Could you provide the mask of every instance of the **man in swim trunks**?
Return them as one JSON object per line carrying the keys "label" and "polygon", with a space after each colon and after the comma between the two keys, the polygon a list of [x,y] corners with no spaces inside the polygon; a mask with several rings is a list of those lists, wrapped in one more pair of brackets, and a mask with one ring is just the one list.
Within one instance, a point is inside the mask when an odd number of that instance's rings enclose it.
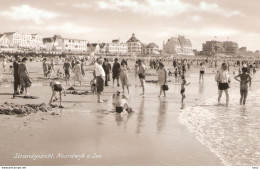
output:
{"label": "man in swim trunks", "polygon": [[145,85],[144,87],[145,77],[145,66],[139,58],[138,63],[138,68],[137,72],[139,77],[142,88],[143,93],[139,95],[144,95],[145,91]]}

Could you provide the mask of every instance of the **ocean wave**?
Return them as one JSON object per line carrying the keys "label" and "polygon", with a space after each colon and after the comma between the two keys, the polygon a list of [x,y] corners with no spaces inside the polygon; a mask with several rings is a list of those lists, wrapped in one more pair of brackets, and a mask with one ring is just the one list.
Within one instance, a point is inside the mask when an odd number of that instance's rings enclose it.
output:
{"label": "ocean wave", "polygon": [[[192,107],[188,107],[182,110],[179,115],[178,120],[189,129],[190,132],[194,134],[199,141],[204,144],[215,154],[220,158],[224,165],[249,165],[251,166],[260,164],[260,129],[259,125],[260,120],[259,113],[256,112],[260,109],[259,105],[255,104],[252,107],[252,103],[248,106],[241,106],[238,104],[240,95],[237,93],[232,93],[230,96],[231,104],[227,107],[223,104],[217,104],[217,97],[212,97],[197,105]],[[251,100],[256,100],[254,99],[260,95],[255,94],[251,96]],[[225,99],[225,95],[223,94],[223,98],[221,99]]]}

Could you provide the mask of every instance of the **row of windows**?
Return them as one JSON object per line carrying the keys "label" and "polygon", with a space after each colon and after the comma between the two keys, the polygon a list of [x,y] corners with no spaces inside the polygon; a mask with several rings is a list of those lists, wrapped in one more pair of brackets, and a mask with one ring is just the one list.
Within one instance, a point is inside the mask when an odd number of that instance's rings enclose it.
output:
{"label": "row of windows", "polygon": [[65,47],[74,48],[87,48],[87,46],[85,45],[78,45],[70,44],[66,44]]}
{"label": "row of windows", "polygon": [[42,41],[42,38],[37,38],[28,36],[24,37],[26,36],[21,36],[17,37],[19,36],[14,36],[14,39],[16,39],[20,40],[18,39],[23,40],[33,40]]}
{"label": "row of windows", "polygon": [[83,41],[75,40],[64,40],[65,43],[76,43],[83,44],[87,44],[87,41]]}

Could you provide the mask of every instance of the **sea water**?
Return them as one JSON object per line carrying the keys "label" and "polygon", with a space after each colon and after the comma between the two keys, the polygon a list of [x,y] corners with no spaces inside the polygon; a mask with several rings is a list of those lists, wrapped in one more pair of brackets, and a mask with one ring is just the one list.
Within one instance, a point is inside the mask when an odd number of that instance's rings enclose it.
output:
{"label": "sea water", "polygon": [[[208,87],[204,87],[203,91],[204,91],[206,97],[193,106],[186,107],[180,112],[178,120],[188,128],[190,132],[194,134],[199,141],[204,144],[214,153],[220,158],[224,165],[260,165],[260,76],[259,78],[260,72],[257,72],[257,74],[253,75],[252,87],[250,87],[246,105],[240,105],[239,102],[240,97],[239,88],[239,83],[232,78],[231,88],[229,90],[230,101],[229,106],[225,106],[225,94],[222,95],[222,104],[217,104],[217,93],[214,86],[216,86],[212,76],[207,80]],[[216,94],[211,94],[213,89]]]}

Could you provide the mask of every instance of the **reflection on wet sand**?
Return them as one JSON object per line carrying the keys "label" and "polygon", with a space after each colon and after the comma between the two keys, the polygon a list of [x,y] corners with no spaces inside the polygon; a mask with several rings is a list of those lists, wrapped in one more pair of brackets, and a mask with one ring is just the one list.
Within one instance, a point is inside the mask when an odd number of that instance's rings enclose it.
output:
{"label": "reflection on wet sand", "polygon": [[160,132],[161,132],[163,128],[165,125],[166,120],[165,116],[167,111],[167,103],[163,98],[161,101],[160,99],[159,106],[158,112],[159,112],[157,120],[157,131]]}
{"label": "reflection on wet sand", "polygon": [[204,84],[203,83],[199,83],[199,94],[203,94],[203,90],[204,92],[203,88]]}
{"label": "reflection on wet sand", "polygon": [[137,127],[136,132],[137,134],[141,133],[142,121],[143,123],[144,117],[143,118],[144,110],[144,99],[142,99],[141,102],[138,115],[137,118]]}
{"label": "reflection on wet sand", "polygon": [[181,104],[181,109],[184,109],[185,107],[185,103],[183,101]]}

